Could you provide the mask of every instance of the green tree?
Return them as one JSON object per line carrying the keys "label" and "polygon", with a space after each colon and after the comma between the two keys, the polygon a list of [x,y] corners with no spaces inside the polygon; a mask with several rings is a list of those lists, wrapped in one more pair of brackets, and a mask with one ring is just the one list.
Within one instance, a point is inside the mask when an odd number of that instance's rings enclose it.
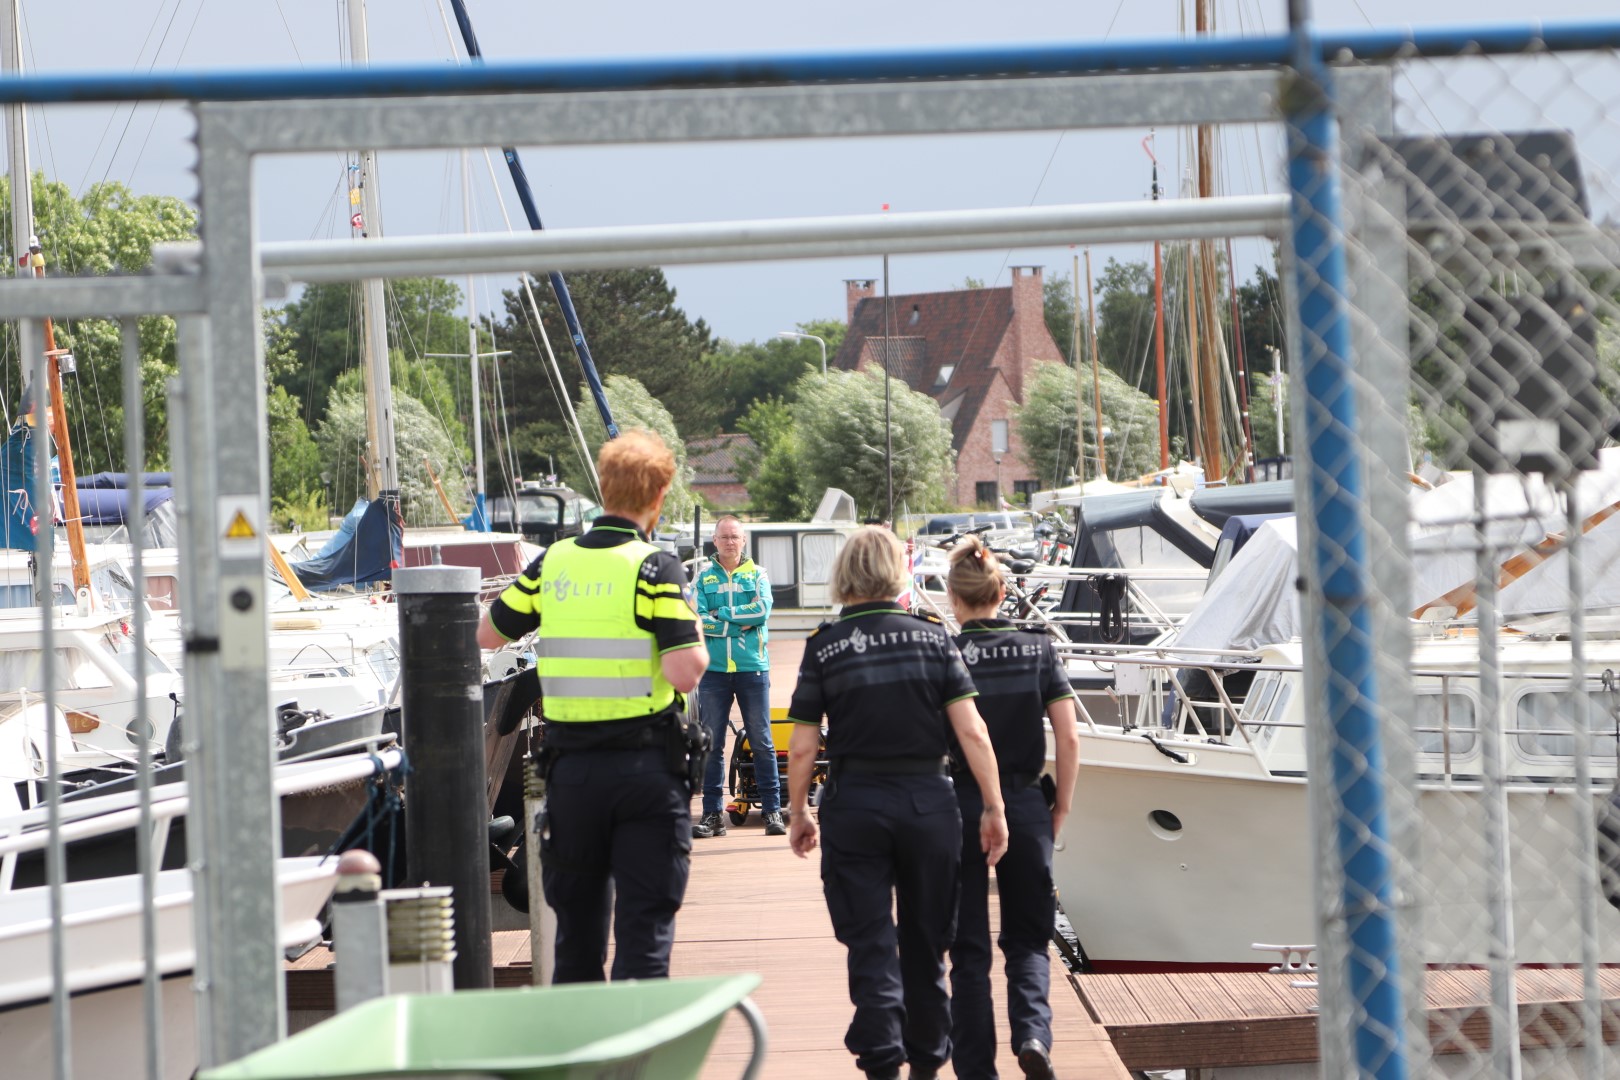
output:
{"label": "green tree", "polygon": [[[1096,426],[1091,377],[1082,377],[1077,409],[1076,372],[1057,361],[1037,363],[1026,385],[1025,402],[1013,415],[1025,451],[1023,460],[1040,482],[1054,487],[1066,482],[1071,473],[1079,472],[1085,480],[1097,476]],[[1157,468],[1157,407],[1153,400],[1130,386],[1113,371],[1101,369],[1100,377],[1109,477],[1120,481]],[[1076,466],[1076,434],[1078,430],[1083,469]]]}
{"label": "green tree", "polygon": [[748,488],[750,510],[771,520],[790,521],[804,520],[813,510],[798,461],[799,442],[792,409],[785,400],[773,397],[755,402],[738,422],[739,429],[753,438],[756,448],[742,463],[741,478]]}
{"label": "green tree", "polygon": [[[703,361],[716,344],[705,322],[687,317],[661,269],[644,268],[575,273],[568,280],[571,296],[598,371],[603,378],[616,374],[633,379],[673,414],[680,416],[687,431],[694,435],[716,432],[720,405],[714,365]],[[581,372],[572,352],[568,331],[549,288],[541,278],[533,290],[546,334],[557,357],[564,385],[557,386],[521,288],[504,293],[507,318],[497,332],[504,346],[514,350],[508,361],[507,408],[519,470],[528,475],[545,469],[549,454],[577,469],[577,454],[565,429],[561,394],[572,395]],[[596,413],[594,402],[583,412]]]}
{"label": "green tree", "polygon": [[[418,525],[443,522],[447,519],[424,465],[425,458],[440,477],[459,469],[461,454],[441,424],[419,400],[396,386],[394,397],[395,444],[402,512],[407,524]],[[332,392],[331,402],[314,438],[331,479],[336,506],[345,509],[365,493],[366,402],[357,372],[343,376]]]}
{"label": "green tree", "polygon": [[721,430],[734,431],[738,420],[754,403],[774,395],[792,398],[796,384],[803,375],[820,370],[820,348],[815,341],[776,338],[761,342],[734,343],[723,340],[704,362],[713,369],[720,410],[716,420]]}
{"label": "green tree", "polygon": [[[278,372],[275,381],[306,406],[305,421],[322,415],[340,375],[362,366],[364,325],[361,286],[356,282],[307,285],[302,294],[282,307],[276,320],[290,332],[294,363]],[[469,380],[467,353],[468,338],[466,318],[456,314],[463,298],[457,285],[439,278],[411,278],[386,283],[383,297],[390,353],[437,369],[445,375],[447,385],[455,390],[456,414],[463,424],[469,422],[464,403],[471,396],[460,392]]]}
{"label": "green tree", "polygon": [[[839,487],[851,494],[862,514],[880,516],[888,513],[884,410],[884,378],[881,371],[870,369],[858,372],[833,372],[825,379],[814,377],[801,382],[793,411],[799,442],[798,460],[807,489],[818,494],[826,487]],[[948,477],[954,461],[949,426],[940,416],[938,404],[928,396],[911,390],[898,380],[892,380],[890,389],[892,426],[894,502],[916,508],[943,506]]]}
{"label": "green tree", "polygon": [[[1076,326],[1075,321],[1074,285],[1069,275],[1060,273],[1043,281],[1043,313],[1046,326],[1066,363],[1073,364]],[[1082,335],[1087,333],[1086,327],[1080,326],[1078,332]],[[1080,316],[1084,318],[1083,308]]]}
{"label": "green tree", "polygon": [[[685,444],[669,411],[636,380],[625,375],[614,375],[607,378],[604,387],[616,423],[622,432],[642,427],[658,435],[673,452],[676,460],[676,474],[664,506],[664,516],[667,521],[689,521],[697,501],[692,488],[693,473],[688,464]],[[594,408],[589,407],[588,395],[582,386],[577,408],[585,442],[594,449],[601,447],[606,440],[606,430]],[[575,483],[576,490],[589,490],[589,484],[583,487]]]}
{"label": "green tree", "polygon": [[[154,243],[196,238],[196,214],[180,200],[168,196],[137,195],[118,182],[95,183],[78,199],[65,184],[48,181],[37,172],[30,182],[36,229],[49,272],[78,275],[140,272],[149,265]],[[65,382],[64,391],[77,471],[82,474],[125,467],[123,445],[122,356],[118,324],[107,320],[62,320],[54,326],[57,347],[72,351],[79,371]],[[138,319],[137,326],[145,412],[146,467],[166,467],[169,457],[165,383],[176,372],[174,319],[165,316]],[[18,401],[24,364],[17,362],[15,330],[7,329],[4,341],[9,360],[0,366],[0,390],[8,403]],[[0,214],[8,218],[11,210],[10,178],[0,178]],[[17,252],[7,252],[8,273],[18,274]]]}

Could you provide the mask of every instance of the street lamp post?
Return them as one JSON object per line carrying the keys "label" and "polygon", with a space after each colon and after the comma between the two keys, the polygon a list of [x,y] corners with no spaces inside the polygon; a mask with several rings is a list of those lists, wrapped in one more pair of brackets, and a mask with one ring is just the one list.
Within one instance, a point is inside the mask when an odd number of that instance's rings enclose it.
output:
{"label": "street lamp post", "polygon": [[1001,469],[1002,455],[998,453],[993,455],[993,459],[995,466],[995,504],[993,509],[999,512],[1002,508],[1003,504],[1001,484]]}
{"label": "street lamp post", "polygon": [[821,355],[821,367],[823,376],[827,374],[827,350],[825,340],[817,335],[793,331],[781,331],[777,336],[782,338],[802,340],[807,339],[816,341],[820,347]]}

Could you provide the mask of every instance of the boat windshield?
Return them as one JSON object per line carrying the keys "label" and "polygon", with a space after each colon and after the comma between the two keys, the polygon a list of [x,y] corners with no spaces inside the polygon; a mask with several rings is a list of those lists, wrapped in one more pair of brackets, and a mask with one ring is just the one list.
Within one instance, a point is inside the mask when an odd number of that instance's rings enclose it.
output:
{"label": "boat windshield", "polygon": [[[136,673],[135,669],[137,652],[133,637],[123,632],[121,628],[116,628],[104,634],[103,639],[107,649],[119,666],[133,677]],[[148,648],[145,652],[144,668],[147,676],[162,675],[176,675],[175,669],[157,653]]]}
{"label": "boat windshield", "polygon": [[[113,684],[105,672],[97,666],[84,650],[73,646],[54,649],[53,690],[104,688]],[[44,650],[35,649],[0,650],[0,693],[39,692],[43,691],[43,668]]]}

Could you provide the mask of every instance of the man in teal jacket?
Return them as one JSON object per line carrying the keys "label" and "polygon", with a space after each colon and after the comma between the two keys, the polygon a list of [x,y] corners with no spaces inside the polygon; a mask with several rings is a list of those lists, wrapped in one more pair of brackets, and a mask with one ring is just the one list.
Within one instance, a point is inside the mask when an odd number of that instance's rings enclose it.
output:
{"label": "man in teal jacket", "polygon": [[699,715],[711,734],[712,747],[704,772],[701,821],[693,826],[694,837],[704,838],[726,834],[727,829],[722,808],[727,721],[735,699],[752,750],[756,783],[767,836],[787,834],[781,812],[778,771],[769,718],[769,665],[766,624],[772,607],[771,589],[765,572],[746,557],[746,533],[738,518],[727,516],[718,519],[713,538],[717,556],[697,578],[694,593],[709,654],[709,664],[699,686]]}

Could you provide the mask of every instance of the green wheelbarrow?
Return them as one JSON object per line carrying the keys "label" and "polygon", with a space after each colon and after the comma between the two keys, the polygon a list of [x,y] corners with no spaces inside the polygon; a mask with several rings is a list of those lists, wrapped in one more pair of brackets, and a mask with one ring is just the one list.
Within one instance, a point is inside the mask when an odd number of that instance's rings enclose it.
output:
{"label": "green wheelbarrow", "polygon": [[763,1019],[747,996],[760,982],[758,975],[745,975],[392,996],[367,1001],[283,1041],[228,1064],[203,1070],[197,1080],[297,1080],[404,1077],[499,1078],[503,1080],[660,1080],[697,1077],[726,1011],[737,1007],[751,1027],[755,1044],[743,1080],[758,1078],[767,1047]]}

